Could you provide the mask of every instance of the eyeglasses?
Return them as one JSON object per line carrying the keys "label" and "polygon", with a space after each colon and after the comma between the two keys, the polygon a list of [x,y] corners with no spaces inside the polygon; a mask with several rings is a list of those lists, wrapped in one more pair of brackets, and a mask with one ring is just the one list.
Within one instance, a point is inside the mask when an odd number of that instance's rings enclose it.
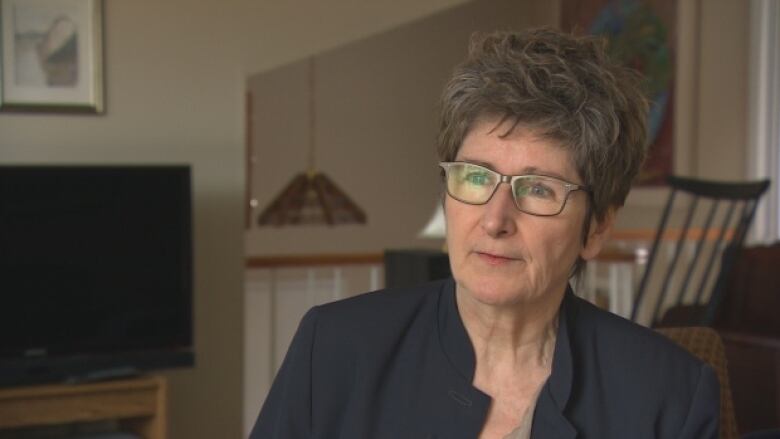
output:
{"label": "eyeglasses", "polygon": [[486,204],[492,197],[500,183],[508,183],[511,187],[515,206],[521,211],[530,214],[540,216],[552,216],[557,215],[562,211],[571,192],[579,190],[590,192],[586,186],[574,184],[552,177],[536,175],[504,175],[486,167],[468,162],[442,162],[438,164],[445,172],[447,193],[453,198],[466,204],[479,205]]}

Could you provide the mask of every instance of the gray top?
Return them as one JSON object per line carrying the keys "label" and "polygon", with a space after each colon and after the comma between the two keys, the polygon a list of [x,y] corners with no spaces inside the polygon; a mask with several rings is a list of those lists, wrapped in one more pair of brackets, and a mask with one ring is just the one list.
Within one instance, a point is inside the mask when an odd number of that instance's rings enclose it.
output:
{"label": "gray top", "polygon": [[[530,439],[534,413],[539,394],[538,390],[533,400],[532,404],[529,405],[518,427],[503,438],[506,439]],[[540,391],[541,389],[543,386],[540,386]]]}

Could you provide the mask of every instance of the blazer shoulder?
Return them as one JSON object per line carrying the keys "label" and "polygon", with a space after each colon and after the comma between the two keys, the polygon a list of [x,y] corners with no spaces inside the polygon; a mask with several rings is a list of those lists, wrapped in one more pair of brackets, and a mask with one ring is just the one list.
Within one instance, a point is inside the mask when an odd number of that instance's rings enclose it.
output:
{"label": "blazer shoulder", "polygon": [[405,332],[419,320],[435,322],[440,293],[449,286],[451,281],[446,279],[409,287],[384,289],[366,293],[315,307],[318,322],[317,327],[318,337],[336,337],[353,342],[365,341],[369,343],[398,335]]}
{"label": "blazer shoulder", "polygon": [[397,318],[397,316],[391,315],[391,311],[399,311],[416,308],[446,287],[448,280],[446,279],[413,286],[397,288],[388,288],[364,293],[318,306],[320,315],[333,315],[334,317],[347,318],[347,317],[373,319],[382,317]]}
{"label": "blazer shoulder", "polygon": [[577,297],[577,327],[583,337],[591,337],[610,355],[620,359],[624,366],[635,362],[639,365],[658,364],[673,367],[682,367],[696,374],[704,363],[687,350],[661,333],[599,308],[583,299]]}
{"label": "blazer shoulder", "polygon": [[631,431],[656,431],[655,437],[700,438],[711,438],[712,429],[717,430],[718,386],[714,371],[710,366],[664,335],[601,309],[580,298],[576,298],[569,330],[573,360],[577,367],[576,399],[580,399],[578,416],[585,424],[598,417],[592,414],[606,400],[614,413],[619,413],[612,422],[612,427],[621,432],[620,438]]}

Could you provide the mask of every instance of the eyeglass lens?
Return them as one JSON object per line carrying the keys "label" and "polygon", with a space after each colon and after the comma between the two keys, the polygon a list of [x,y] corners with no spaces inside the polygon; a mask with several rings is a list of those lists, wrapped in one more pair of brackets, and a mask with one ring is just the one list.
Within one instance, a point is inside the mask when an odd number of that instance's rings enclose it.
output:
{"label": "eyeglass lens", "polygon": [[[564,182],[549,177],[530,175],[526,176],[517,176],[512,179],[512,191],[516,207],[525,212],[538,215],[555,215],[561,211],[570,190]],[[501,180],[501,174],[485,167],[469,163],[448,163],[441,165],[445,168],[448,193],[457,200],[470,204],[485,204],[490,200]]]}

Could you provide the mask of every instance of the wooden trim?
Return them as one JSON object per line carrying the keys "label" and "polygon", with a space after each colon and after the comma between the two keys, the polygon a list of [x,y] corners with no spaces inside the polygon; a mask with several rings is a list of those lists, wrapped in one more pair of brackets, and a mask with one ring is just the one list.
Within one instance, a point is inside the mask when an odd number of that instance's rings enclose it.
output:
{"label": "wooden trim", "polygon": [[291,267],[324,266],[333,265],[349,265],[380,264],[384,264],[384,255],[381,253],[356,253],[354,254],[319,254],[297,255],[258,256],[246,258],[246,268],[268,268]]}
{"label": "wooden trim", "polygon": [[737,332],[722,330],[718,330],[725,344],[726,343],[752,347],[756,347],[774,350],[780,352],[780,340],[774,337],[764,335],[752,334],[745,332]]}
{"label": "wooden trim", "polygon": [[627,249],[613,248],[604,248],[594,259],[595,262],[604,262],[619,263],[623,262],[628,263],[635,263],[637,259],[635,251]]}
{"label": "wooden trim", "polygon": [[[266,268],[347,265],[384,264],[384,255],[380,253],[352,253],[350,254],[323,254],[289,255],[256,256],[246,258],[245,268]],[[652,242],[656,233],[656,229],[624,229],[613,231],[609,241],[641,241]],[[605,262],[633,262],[636,258],[634,251],[614,248],[605,248],[595,260]],[[674,241],[679,240],[681,233],[680,229],[669,229],[663,237],[663,241]],[[688,232],[688,240],[698,240],[702,235],[703,231],[699,228],[691,228]],[[706,236],[707,241],[715,241],[720,231],[716,229],[708,229]],[[730,239],[733,231],[727,231],[725,239]]]}
{"label": "wooden trim", "polygon": [[612,231],[610,237],[610,241],[652,241],[654,238],[656,233],[656,229],[617,229]]}
{"label": "wooden trim", "polygon": [[253,161],[253,133],[252,129],[253,119],[253,97],[251,91],[246,91],[245,96],[245,174],[244,178],[245,182],[244,205],[245,227],[246,231],[252,228],[252,216],[253,210],[251,205],[252,201],[252,183]]}
{"label": "wooden trim", "polygon": [[[611,262],[615,263],[628,262],[637,262],[636,250],[632,248],[620,248],[610,244],[617,241],[644,242],[649,244],[654,241],[657,229],[622,229],[613,231],[610,237],[608,245],[595,258],[595,262]],[[718,240],[720,229],[711,228],[706,230],[699,228],[690,228],[687,233],[686,241],[697,241],[705,234],[705,240],[710,242]],[[682,230],[678,229],[667,229],[662,237],[662,241],[667,242],[672,242],[679,241],[682,235]],[[733,230],[727,230],[723,239],[730,240],[733,236]]]}
{"label": "wooden trim", "polygon": [[[610,241],[645,241],[652,242],[655,238],[657,231],[656,229],[621,229],[613,231],[610,237]],[[668,241],[676,241],[680,239],[682,232],[680,229],[667,229],[661,240]],[[687,235],[687,240],[698,240],[705,233],[703,229],[699,228],[689,228]],[[720,233],[720,229],[711,228],[706,230],[706,241],[716,241]],[[733,230],[727,230],[724,238],[730,240],[733,235]]]}
{"label": "wooden trim", "polygon": [[166,383],[164,377],[154,376],[147,376],[132,379],[73,385],[65,384],[46,385],[4,389],[0,389],[0,428],[11,428],[52,425],[107,420],[116,420],[138,434],[144,439],[162,439],[166,437]]}

